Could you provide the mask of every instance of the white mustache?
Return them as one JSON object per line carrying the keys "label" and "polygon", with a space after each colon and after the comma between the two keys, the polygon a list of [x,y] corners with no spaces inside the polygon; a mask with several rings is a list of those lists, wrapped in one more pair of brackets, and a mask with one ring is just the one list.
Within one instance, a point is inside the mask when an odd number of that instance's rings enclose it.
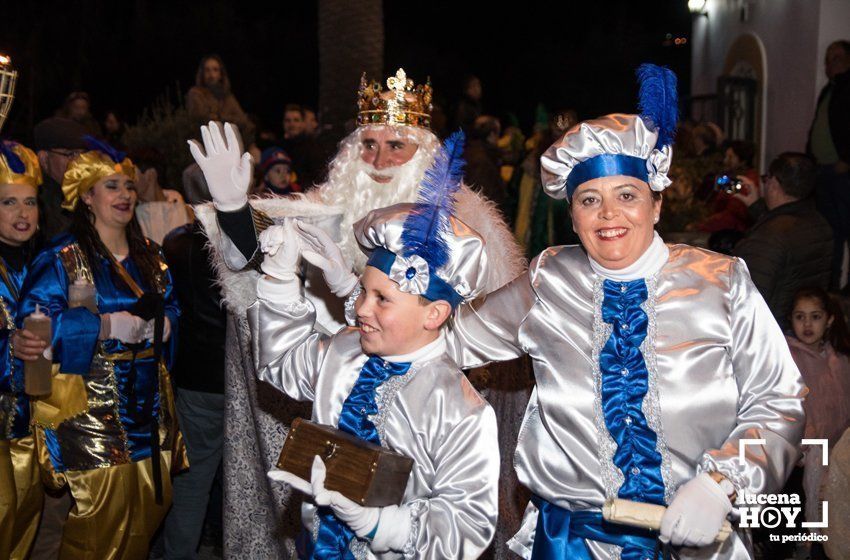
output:
{"label": "white mustache", "polygon": [[360,171],[368,175],[386,177],[390,179],[394,179],[403,166],[396,166],[384,168],[379,170],[373,165],[360,160]]}

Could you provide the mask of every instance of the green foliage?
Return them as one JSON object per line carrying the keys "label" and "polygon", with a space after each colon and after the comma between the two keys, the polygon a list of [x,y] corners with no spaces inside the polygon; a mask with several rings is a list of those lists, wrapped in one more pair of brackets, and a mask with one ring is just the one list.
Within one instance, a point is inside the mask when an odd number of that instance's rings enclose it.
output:
{"label": "green foliage", "polygon": [[186,141],[196,135],[197,127],[190,117],[178,86],[177,104],[172,103],[170,94],[168,90],[154,101],[151,106],[145,109],[135,125],[128,127],[124,139],[131,157],[135,154],[144,154],[145,159],[154,160],[164,173],[160,178],[160,184],[165,188],[171,188],[182,191],[182,171],[193,162]]}

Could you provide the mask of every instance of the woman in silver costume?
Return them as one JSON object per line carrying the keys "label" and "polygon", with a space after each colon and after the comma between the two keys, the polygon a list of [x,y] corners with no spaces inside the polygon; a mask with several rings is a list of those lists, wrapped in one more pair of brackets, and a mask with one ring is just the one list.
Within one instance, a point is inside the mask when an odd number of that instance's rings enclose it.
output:
{"label": "woman in silver costume", "polygon": [[675,74],[662,68],[644,64],[638,72],[641,82],[641,115],[614,114],[578,124],[549,148],[541,158],[544,188],[551,197],[569,199],[573,225],[583,245],[548,248],[532,262],[528,272],[474,306],[461,310],[449,331],[449,352],[463,368],[530,354],[537,383],[525,414],[514,460],[519,480],[534,493],[519,533],[508,544],[524,558],[655,558],[656,534],[602,522],[601,509],[606,499],[617,498],[668,506],[661,525],[660,541],[679,548],[681,558],[750,558],[752,554],[747,532],[736,531],[723,544],[714,542],[737,497],[780,491],[797,458],[803,426],[803,385],[782,334],[742,261],[685,245],[666,245],[655,231],[672,154],[672,132],[675,128]]}

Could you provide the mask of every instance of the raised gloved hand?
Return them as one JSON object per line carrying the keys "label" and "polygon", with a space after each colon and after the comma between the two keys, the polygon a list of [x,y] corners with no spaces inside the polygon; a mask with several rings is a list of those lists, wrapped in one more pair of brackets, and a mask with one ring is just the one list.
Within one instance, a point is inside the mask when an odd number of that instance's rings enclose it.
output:
{"label": "raised gloved hand", "polygon": [[346,297],[353,291],[359,281],[356,275],[351,271],[351,267],[347,264],[339,248],[323,230],[313,225],[299,221],[296,226],[305,247],[301,254],[303,258],[321,270],[326,283],[334,294],[340,297]]}
{"label": "raised gloved hand", "polygon": [[221,124],[211,121],[208,125],[201,127],[201,135],[204,143],[203,152],[199,143],[193,139],[189,141],[190,152],[202,170],[215,206],[219,210],[227,212],[239,210],[247,204],[247,195],[252,173],[252,159],[250,154],[242,151],[237,128],[232,123],[224,123],[223,132]]}
{"label": "raised gloved hand", "polygon": [[684,484],[680,486],[662,518],[660,532],[661,539],[677,546],[700,547],[712,544],[720,531],[723,522],[732,509],[731,501],[715,480],[707,473],[703,472]]}
{"label": "raised gloved hand", "polygon": [[126,311],[101,314],[101,326],[99,340],[116,339],[129,344],[135,344],[143,342],[146,338],[148,322],[141,318]]}

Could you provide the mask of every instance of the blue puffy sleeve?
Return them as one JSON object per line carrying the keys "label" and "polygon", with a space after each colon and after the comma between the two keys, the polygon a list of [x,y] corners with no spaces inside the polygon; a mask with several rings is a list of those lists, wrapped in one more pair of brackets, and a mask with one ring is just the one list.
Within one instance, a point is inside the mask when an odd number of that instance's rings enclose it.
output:
{"label": "blue puffy sleeve", "polygon": [[52,346],[54,363],[60,364],[60,371],[64,373],[88,374],[96,350],[101,321],[99,316],[82,307],[68,308],[68,288],[69,280],[56,249],[46,249],[35,259],[23,287],[18,315],[18,326],[22,325],[25,318],[35,311],[37,304],[52,318]]}

